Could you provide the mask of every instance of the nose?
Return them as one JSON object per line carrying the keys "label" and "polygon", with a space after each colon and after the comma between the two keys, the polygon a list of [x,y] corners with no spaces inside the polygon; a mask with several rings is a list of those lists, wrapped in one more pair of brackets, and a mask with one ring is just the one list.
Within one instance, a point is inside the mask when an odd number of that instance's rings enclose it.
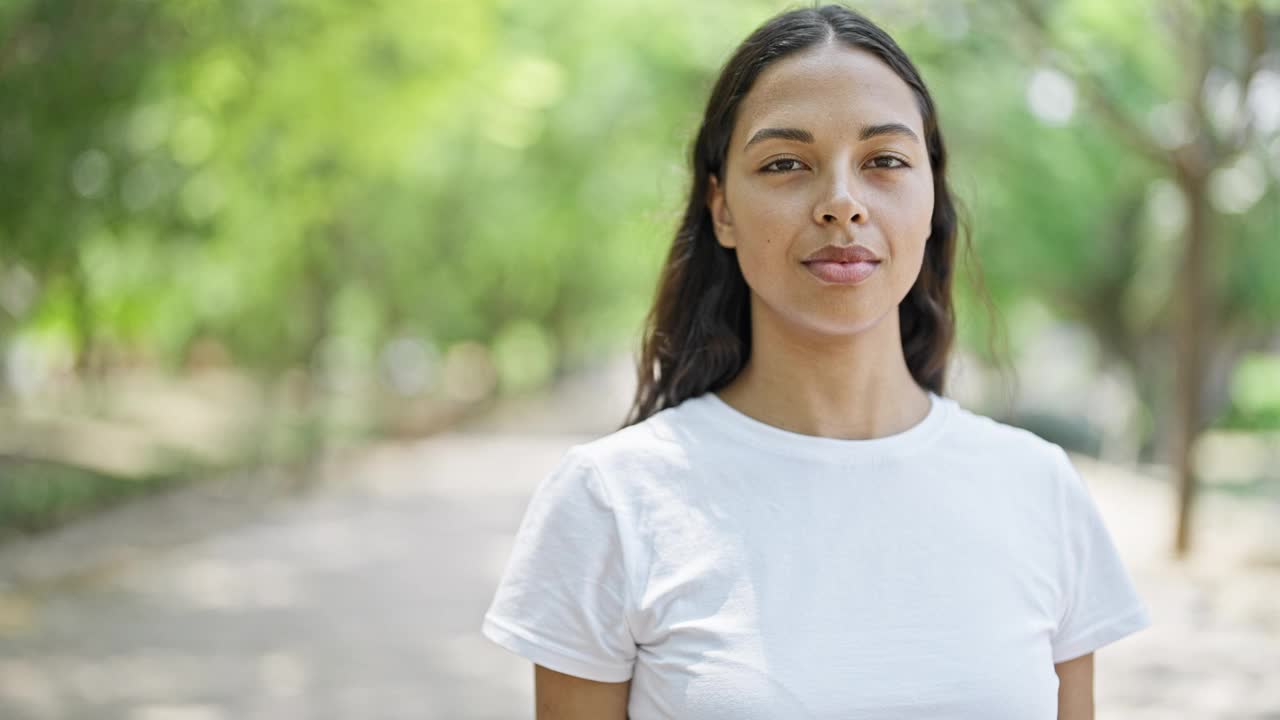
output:
{"label": "nose", "polygon": [[842,177],[834,177],[827,188],[824,197],[814,206],[814,220],[822,225],[839,224],[847,222],[861,224],[867,221],[867,209],[864,204],[857,199],[851,190],[849,181]]}

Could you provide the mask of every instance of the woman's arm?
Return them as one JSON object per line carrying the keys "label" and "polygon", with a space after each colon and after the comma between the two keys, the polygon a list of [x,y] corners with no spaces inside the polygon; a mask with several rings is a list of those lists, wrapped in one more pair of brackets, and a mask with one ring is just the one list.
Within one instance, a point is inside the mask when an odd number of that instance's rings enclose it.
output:
{"label": "woman's arm", "polygon": [[599,682],[557,672],[535,664],[535,688],[536,720],[626,720],[629,695],[630,680],[619,683]]}
{"label": "woman's arm", "polygon": [[1062,663],[1056,663],[1054,667],[1059,679],[1058,704],[1058,720],[1094,720],[1093,665],[1094,654],[1090,653]]}

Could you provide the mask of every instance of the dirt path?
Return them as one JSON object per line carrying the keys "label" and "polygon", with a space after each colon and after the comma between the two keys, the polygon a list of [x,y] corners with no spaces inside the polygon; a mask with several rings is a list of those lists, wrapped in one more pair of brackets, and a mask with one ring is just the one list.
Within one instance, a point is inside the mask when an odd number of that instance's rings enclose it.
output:
{"label": "dirt path", "polygon": [[[490,644],[477,632],[530,491],[568,445],[609,430],[609,420],[620,415],[615,370],[518,406],[457,432],[410,445],[385,447],[334,469],[345,478],[305,496],[263,504],[226,500],[201,488],[131,507],[24,546],[0,548],[0,717],[15,720],[150,720],[510,718],[532,717],[529,664]],[[1198,522],[1203,548],[1189,564],[1165,562],[1173,497],[1161,482],[1077,459],[1154,614],[1155,626],[1100,653],[1097,660],[1098,719],[1280,720],[1280,508],[1207,497]]]}

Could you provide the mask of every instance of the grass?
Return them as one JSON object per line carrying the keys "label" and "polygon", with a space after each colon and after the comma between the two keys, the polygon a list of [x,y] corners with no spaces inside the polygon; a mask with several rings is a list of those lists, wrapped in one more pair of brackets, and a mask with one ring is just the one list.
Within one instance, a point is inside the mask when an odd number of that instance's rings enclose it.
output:
{"label": "grass", "polygon": [[146,493],[150,493],[176,485],[183,479],[180,473],[147,475],[138,477],[124,477],[57,462],[0,454],[0,538],[45,530],[99,509]]}

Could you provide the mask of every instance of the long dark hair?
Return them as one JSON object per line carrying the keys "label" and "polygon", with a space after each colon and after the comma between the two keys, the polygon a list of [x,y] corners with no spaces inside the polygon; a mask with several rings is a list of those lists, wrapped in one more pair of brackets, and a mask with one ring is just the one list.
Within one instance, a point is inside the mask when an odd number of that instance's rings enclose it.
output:
{"label": "long dark hair", "polygon": [[892,69],[914,91],[921,114],[934,185],[934,206],[921,274],[898,308],[904,356],[913,378],[922,387],[942,395],[955,326],[951,288],[958,224],[956,208],[946,180],[946,154],[932,99],[914,64],[887,33],[859,13],[839,5],[785,11],[760,27],[739,46],[720,73],[710,96],[701,126],[691,149],[692,181],[687,206],[661,273],[655,300],[647,318],[634,401],[624,425],[631,425],[691,397],[722,388],[735,378],[748,361],[751,345],[749,290],[732,250],[717,244],[706,202],[709,178],[721,172],[740,103],[764,69],[780,59],[831,40],[872,53]]}

